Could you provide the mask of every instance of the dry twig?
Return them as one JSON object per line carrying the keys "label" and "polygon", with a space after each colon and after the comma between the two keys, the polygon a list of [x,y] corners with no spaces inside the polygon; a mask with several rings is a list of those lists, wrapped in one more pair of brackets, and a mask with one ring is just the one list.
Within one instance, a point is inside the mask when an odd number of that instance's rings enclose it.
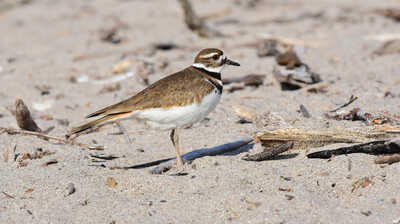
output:
{"label": "dry twig", "polygon": [[77,146],[90,150],[104,150],[104,147],[102,146],[90,146],[82,143],[76,142],[62,138],[54,136],[52,136],[42,133],[30,131],[14,129],[12,128],[8,128],[0,127],[0,133],[3,132],[5,132],[10,135],[17,135],[15,134],[28,135],[35,136],[40,138],[49,139],[56,141],[63,144],[67,144]]}
{"label": "dry twig", "polygon": [[358,99],[359,98],[353,95],[351,95],[347,103],[346,103],[342,105],[337,108],[330,111],[328,112],[335,112],[345,107],[346,107]]}

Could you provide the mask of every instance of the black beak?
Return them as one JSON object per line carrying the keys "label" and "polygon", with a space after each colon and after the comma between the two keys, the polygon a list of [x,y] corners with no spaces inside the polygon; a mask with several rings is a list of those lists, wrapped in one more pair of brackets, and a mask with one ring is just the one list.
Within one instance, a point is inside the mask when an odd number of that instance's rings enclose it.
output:
{"label": "black beak", "polygon": [[225,63],[228,65],[239,66],[240,66],[240,64],[227,58],[226,59]]}

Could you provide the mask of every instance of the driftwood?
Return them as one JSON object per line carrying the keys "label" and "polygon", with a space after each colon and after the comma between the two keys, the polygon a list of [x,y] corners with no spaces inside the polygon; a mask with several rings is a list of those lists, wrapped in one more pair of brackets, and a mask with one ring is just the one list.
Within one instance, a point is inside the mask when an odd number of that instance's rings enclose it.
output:
{"label": "driftwood", "polygon": [[[254,140],[248,136],[237,141],[221,145],[215,147],[196,150],[185,154],[181,156],[184,163],[190,161],[206,156],[214,156],[234,151],[252,142]],[[155,174],[161,174],[171,169],[176,163],[176,158],[167,158],[169,159],[164,159],[137,165],[124,167],[110,167],[110,169],[140,169],[155,166],[157,166],[151,170],[150,173]]]}
{"label": "driftwood", "polygon": [[305,149],[324,146],[326,145],[338,143],[360,143],[368,141],[368,139],[373,138],[383,138],[389,136],[385,133],[372,132],[370,133],[351,131],[340,130],[336,131],[310,131],[298,129],[291,128],[289,129],[285,129],[270,131],[260,132],[255,134],[256,141],[260,141],[263,146],[268,149],[284,143],[290,142],[294,142],[293,149]]}
{"label": "driftwood", "polygon": [[400,162],[400,154],[394,154],[392,155],[387,155],[379,156],[375,159],[375,163],[378,164],[383,164],[388,163],[386,164],[391,164],[395,163]]}
{"label": "driftwood", "polygon": [[242,160],[251,161],[260,161],[269,160],[274,158],[278,155],[282,153],[287,151],[293,147],[293,142],[289,142],[280,145],[269,150],[265,150],[262,152],[256,154],[250,155],[244,155],[246,156],[242,157]]}
{"label": "driftwood", "polygon": [[190,0],[178,0],[183,10],[185,18],[184,20],[189,29],[197,33],[198,33],[199,36],[204,37],[220,37],[224,36],[222,33],[215,29],[212,29],[204,20],[197,16],[197,15],[194,11],[189,1]]}
{"label": "driftwood", "polygon": [[369,142],[345,147],[341,147],[337,149],[331,150],[325,150],[311,153],[306,156],[309,158],[315,158],[328,159],[335,155],[341,155],[355,153],[363,153],[376,155],[383,154],[387,154],[400,153],[400,140],[383,140],[373,141]]}

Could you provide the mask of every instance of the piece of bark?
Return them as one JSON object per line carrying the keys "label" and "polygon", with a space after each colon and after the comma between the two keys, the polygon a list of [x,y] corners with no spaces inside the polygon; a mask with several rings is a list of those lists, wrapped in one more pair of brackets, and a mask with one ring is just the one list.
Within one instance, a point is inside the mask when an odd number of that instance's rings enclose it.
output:
{"label": "piece of bark", "polygon": [[32,118],[30,112],[25,104],[22,99],[17,99],[15,103],[16,113],[15,115],[17,123],[20,128],[24,130],[36,132],[42,132],[42,130],[40,129]]}
{"label": "piece of bark", "polygon": [[359,143],[364,142],[373,137],[376,138],[382,138],[388,136],[384,133],[364,133],[349,131],[341,130],[336,132],[334,131],[311,131],[291,128],[289,129],[280,129],[272,131],[267,131],[259,132],[255,134],[255,139],[261,142],[264,147],[268,149],[284,143],[290,142],[294,142],[293,149],[305,149],[324,146],[326,145],[338,143]]}
{"label": "piece of bark", "polygon": [[221,37],[226,36],[219,32],[219,31],[208,26],[204,20],[197,16],[197,15],[194,11],[189,0],[178,0],[183,10],[184,14],[184,20],[188,28],[194,32],[199,33],[197,34],[201,37],[209,37],[207,38],[214,37]]}
{"label": "piece of bark", "polygon": [[395,163],[400,162],[400,154],[394,154],[392,155],[387,155],[379,156],[375,159],[375,163],[378,164],[386,164],[386,163],[390,165],[391,164]]}
{"label": "piece of bark", "polygon": [[373,141],[369,142],[345,147],[341,147],[333,150],[325,150],[311,153],[306,156],[309,158],[313,158],[328,159],[335,155],[341,155],[355,153],[363,153],[376,155],[383,154],[387,154],[400,153],[400,140],[383,140]]}
{"label": "piece of bark", "polygon": [[274,158],[278,155],[282,153],[287,151],[293,147],[294,143],[292,142],[289,142],[282,144],[272,148],[268,150],[263,150],[265,151],[256,154],[250,155],[245,155],[243,158],[242,156],[242,160],[251,161],[260,161],[269,160]]}

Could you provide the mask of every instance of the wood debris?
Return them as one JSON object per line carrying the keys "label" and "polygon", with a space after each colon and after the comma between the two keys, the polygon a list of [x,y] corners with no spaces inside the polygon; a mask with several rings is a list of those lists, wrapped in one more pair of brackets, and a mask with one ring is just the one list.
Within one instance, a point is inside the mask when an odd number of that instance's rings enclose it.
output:
{"label": "wood debris", "polygon": [[378,164],[384,164],[386,163],[390,165],[394,163],[400,162],[400,154],[395,154],[391,155],[385,155],[379,156],[375,159],[375,163]]}
{"label": "wood debris", "polygon": [[41,164],[41,167],[46,167],[53,164],[57,164],[59,162],[55,159],[50,159],[50,160],[45,162]]}
{"label": "wood debris", "polygon": [[24,130],[35,132],[42,132],[42,131],[38,126],[34,120],[32,118],[29,110],[25,104],[22,99],[17,99],[15,103],[16,113],[15,115],[17,123],[20,128]]}
{"label": "wood debris", "polygon": [[63,144],[67,144],[77,146],[90,150],[104,150],[104,147],[102,146],[92,146],[77,142],[76,142],[66,139],[41,133],[37,132],[28,131],[9,128],[0,127],[0,134],[2,131],[10,135],[17,135],[15,134],[28,135],[35,136],[43,139],[50,140],[54,140],[58,142]]}
{"label": "wood debris", "polygon": [[378,140],[344,147],[340,147],[336,149],[330,150],[324,150],[308,154],[306,158],[313,158],[328,159],[333,156],[349,154],[354,153],[363,153],[376,155],[387,154],[400,153],[400,142],[399,138],[394,140]]}
{"label": "wood debris", "polygon": [[282,90],[296,90],[306,86],[318,83],[322,81],[319,74],[312,72],[308,65],[302,62],[298,52],[293,46],[285,52],[276,56],[276,63],[278,63],[274,66],[273,73],[275,78],[280,84]]}
{"label": "wood debris", "polygon": [[387,135],[383,133],[370,133],[351,131],[339,130],[341,131],[311,131],[292,128],[287,129],[280,129],[272,131],[265,131],[256,133],[255,136],[256,141],[260,141],[263,146],[268,149],[275,147],[284,143],[294,142],[293,149],[305,149],[324,146],[326,145],[338,143],[358,143],[367,141],[369,138],[380,137],[386,137]]}
{"label": "wood debris", "polygon": [[246,156],[242,157],[242,160],[251,161],[261,161],[268,160],[276,158],[276,156],[282,153],[287,151],[293,147],[293,142],[288,142],[277,146],[256,154],[250,155],[244,155]]}
{"label": "wood debris", "polygon": [[215,37],[221,37],[226,36],[217,30],[210,27],[204,20],[197,16],[197,15],[193,9],[191,3],[187,0],[179,0],[179,2],[183,10],[185,19],[184,20],[188,28],[194,32],[195,32],[201,37],[208,37],[206,38]]}

